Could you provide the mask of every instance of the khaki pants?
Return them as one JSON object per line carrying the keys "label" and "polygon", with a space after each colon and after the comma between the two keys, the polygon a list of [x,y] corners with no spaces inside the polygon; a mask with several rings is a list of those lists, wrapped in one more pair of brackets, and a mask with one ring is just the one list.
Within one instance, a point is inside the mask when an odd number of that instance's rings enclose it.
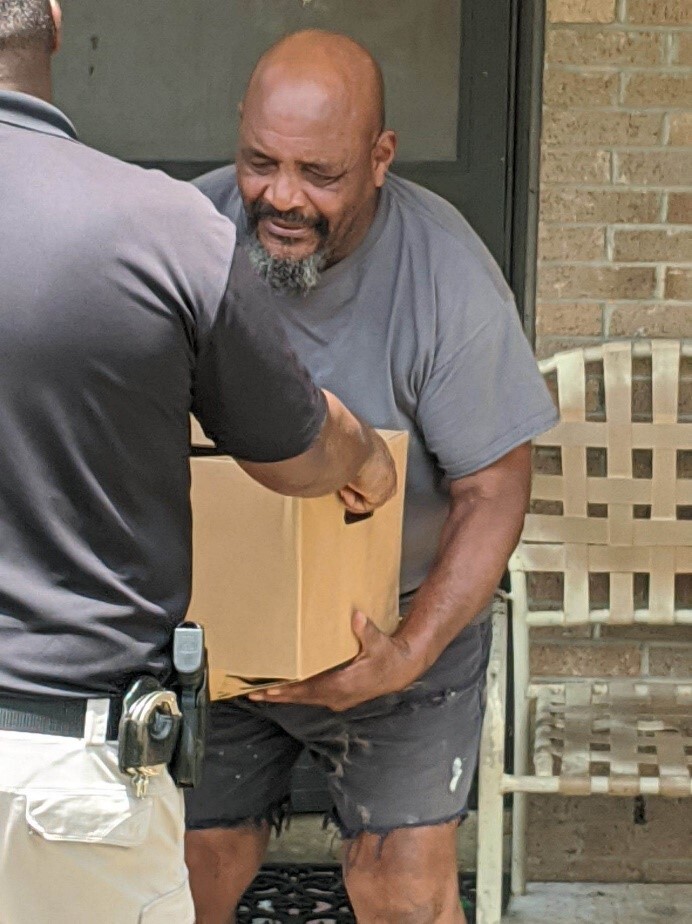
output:
{"label": "khaki pants", "polygon": [[0,731],[0,924],[194,924],[194,913],[183,855],[183,799],[167,772],[152,779],[145,799],[136,799],[129,778],[118,771],[116,744],[104,741],[108,704],[106,700],[90,700],[83,739]]}

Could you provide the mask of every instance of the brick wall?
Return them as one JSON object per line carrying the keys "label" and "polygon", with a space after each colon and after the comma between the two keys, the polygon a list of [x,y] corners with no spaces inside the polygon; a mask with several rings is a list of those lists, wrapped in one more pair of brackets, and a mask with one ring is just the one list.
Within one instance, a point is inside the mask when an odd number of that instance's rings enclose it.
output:
{"label": "brick wall", "polygon": [[[548,0],[542,155],[536,347],[540,357],[569,346],[622,337],[692,335],[692,0]],[[536,879],[692,880],[692,804],[651,799],[643,820],[630,800],[544,798],[532,801],[529,832],[530,875]],[[552,676],[575,674],[692,676],[692,628],[605,627],[601,630],[539,630],[533,634],[532,669],[536,674]],[[535,588],[549,596],[549,587]]]}
{"label": "brick wall", "polygon": [[542,164],[542,187],[537,318],[537,351],[545,356],[567,344],[590,342],[612,337],[692,335],[692,158],[689,147],[692,131],[692,5],[689,0],[548,0]]}

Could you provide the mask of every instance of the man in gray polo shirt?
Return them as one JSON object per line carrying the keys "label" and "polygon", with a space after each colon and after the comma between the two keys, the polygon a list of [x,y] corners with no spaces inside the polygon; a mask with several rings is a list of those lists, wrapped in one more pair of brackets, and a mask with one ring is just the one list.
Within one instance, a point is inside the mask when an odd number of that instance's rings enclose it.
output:
{"label": "man in gray polo shirt", "polygon": [[202,177],[197,185],[238,227],[256,274],[253,290],[281,319],[295,350],[320,383],[333,389],[373,425],[409,430],[410,438],[402,569],[402,624],[393,639],[386,639],[360,614],[353,621],[363,650],[350,666],[298,685],[213,707],[205,780],[188,800],[188,858],[199,924],[226,924],[261,861],[271,822],[279,818],[288,792],[291,768],[304,744],[327,770],[337,820],[348,843],[344,878],[359,921],[460,922],[454,830],[464,810],[476,763],[489,632],[487,607],[521,530],[530,481],[530,439],[555,423],[556,414],[520,325],[512,295],[490,255],[462,217],[438,196],[386,173],[395,153],[396,136],[384,128],[381,72],[367,51],[344,36],[308,31],[284,39],[259,61],[243,101],[237,164]]}
{"label": "man in gray polo shirt", "polygon": [[253,304],[247,255],[235,249],[235,228],[194,188],[116,161],[79,143],[69,120],[51,104],[50,57],[59,40],[59,8],[46,0],[0,0],[0,832],[0,919],[3,924],[192,923],[194,915],[183,859],[183,799],[165,768],[152,778],[144,797],[118,768],[116,733],[123,692],[142,673],[170,682],[172,629],[185,617],[190,591],[189,415],[192,408],[208,434],[260,482],[288,494],[310,495],[339,490],[353,510],[372,509],[390,497],[395,487],[394,465],[381,438],[358,422],[334,396],[320,391],[294,356],[276,320],[262,303]]}

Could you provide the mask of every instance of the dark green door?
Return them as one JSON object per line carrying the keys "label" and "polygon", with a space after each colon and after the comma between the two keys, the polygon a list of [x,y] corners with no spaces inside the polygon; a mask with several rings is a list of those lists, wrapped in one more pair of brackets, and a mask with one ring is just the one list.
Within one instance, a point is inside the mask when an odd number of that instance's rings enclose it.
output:
{"label": "dark green door", "polygon": [[232,159],[237,125],[236,108],[253,65],[260,53],[284,33],[308,26],[345,31],[370,48],[382,65],[387,89],[388,126],[400,132],[400,150],[395,171],[442,194],[466,215],[506,270],[509,248],[507,203],[508,121],[512,68],[512,10],[517,0],[166,0],[122,0],[114,5],[95,0],[64,0],[66,26],[64,52],[56,58],[56,100],[73,118],[85,141],[126,159],[156,165],[184,179]]}

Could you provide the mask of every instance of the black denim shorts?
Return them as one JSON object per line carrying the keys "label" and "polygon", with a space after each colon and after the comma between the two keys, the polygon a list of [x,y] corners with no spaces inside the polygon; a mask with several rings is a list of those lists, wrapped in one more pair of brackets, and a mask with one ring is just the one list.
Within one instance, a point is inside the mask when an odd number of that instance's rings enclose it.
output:
{"label": "black denim shorts", "polygon": [[385,834],[397,828],[438,824],[463,817],[476,766],[482,721],[485,678],[491,631],[489,622],[469,626],[458,639],[464,641],[457,682],[435,688],[435,665],[422,682],[401,693],[382,697],[340,714],[318,707],[252,702],[244,698],[213,703],[202,784],[186,794],[187,826],[196,829],[280,822],[289,796],[292,768],[304,747],[326,772],[336,820],[347,839],[364,832]]}

